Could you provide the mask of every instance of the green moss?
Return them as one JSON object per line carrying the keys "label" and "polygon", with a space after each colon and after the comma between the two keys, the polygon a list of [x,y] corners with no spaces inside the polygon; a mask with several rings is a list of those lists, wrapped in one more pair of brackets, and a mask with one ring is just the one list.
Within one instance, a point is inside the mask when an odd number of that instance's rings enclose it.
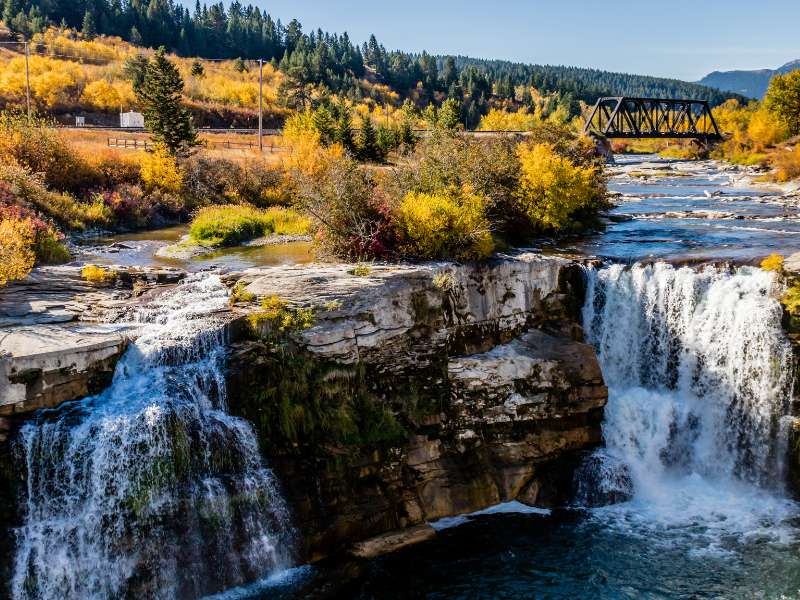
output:
{"label": "green moss", "polygon": [[288,302],[276,296],[272,296],[262,301],[261,310],[251,314],[248,318],[251,327],[256,334],[280,334],[308,329],[314,325],[315,317],[314,308],[294,307],[290,306]]}
{"label": "green moss", "polygon": [[396,445],[406,439],[406,431],[383,400],[369,389],[363,366],[348,367],[326,362],[276,346],[259,357],[259,364],[254,370],[254,379],[239,385],[239,398],[232,401],[232,408],[256,424],[263,449],[269,451],[293,449],[302,445],[315,451],[327,448],[350,448],[357,452],[365,448]]}
{"label": "green moss", "polygon": [[246,284],[240,281],[236,283],[231,291],[230,302],[231,304],[242,303],[248,303],[256,301],[256,295],[247,290]]}

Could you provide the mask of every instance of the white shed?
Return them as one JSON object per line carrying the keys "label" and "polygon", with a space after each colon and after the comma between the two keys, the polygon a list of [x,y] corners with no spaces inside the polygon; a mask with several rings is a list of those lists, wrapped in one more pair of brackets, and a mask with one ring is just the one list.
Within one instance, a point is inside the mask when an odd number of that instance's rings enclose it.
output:
{"label": "white shed", "polygon": [[125,128],[144,128],[144,114],[133,111],[123,113],[120,113],[120,127]]}

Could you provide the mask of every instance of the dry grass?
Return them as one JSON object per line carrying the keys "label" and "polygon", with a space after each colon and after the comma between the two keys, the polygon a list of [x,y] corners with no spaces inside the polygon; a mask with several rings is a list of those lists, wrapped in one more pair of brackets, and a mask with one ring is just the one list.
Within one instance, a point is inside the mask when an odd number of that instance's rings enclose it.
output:
{"label": "dry grass", "polygon": [[[222,158],[237,162],[245,162],[261,156],[268,164],[279,164],[283,143],[281,136],[264,136],[264,152],[260,153],[257,146],[259,136],[252,134],[205,132],[201,130],[199,137],[202,142],[207,142],[207,146],[202,147],[198,150],[202,156],[210,158]],[[104,153],[134,156],[145,151],[143,147],[137,148],[109,147],[108,139],[150,141],[150,135],[144,132],[121,132],[112,130],[90,129],[62,129],[60,131],[64,139],[83,155],[89,157]],[[251,143],[251,147],[243,146]],[[225,146],[229,143],[230,147]]]}

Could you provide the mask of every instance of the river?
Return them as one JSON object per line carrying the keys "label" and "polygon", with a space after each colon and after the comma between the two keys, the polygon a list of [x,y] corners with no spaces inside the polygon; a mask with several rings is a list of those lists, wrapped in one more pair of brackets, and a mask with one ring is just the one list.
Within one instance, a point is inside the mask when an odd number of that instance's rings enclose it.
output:
{"label": "river", "polygon": [[[800,220],[797,207],[789,205],[777,192],[741,180],[739,173],[713,161],[677,162],[650,156],[621,156],[611,170],[610,189],[620,195],[606,231],[569,242],[563,249],[604,259],[607,266],[587,270],[589,285],[583,318],[588,340],[596,347],[610,392],[603,430],[605,446],[576,478],[576,487],[630,495],[629,500],[608,506],[588,507],[579,493],[575,506],[546,514],[513,510],[461,519],[431,542],[375,560],[344,592],[345,596],[363,599],[427,598],[656,599],[737,598],[800,599],[800,508],[784,490],[785,419],[791,395],[791,351],[781,328],[781,310],[774,296],[774,276],[750,265],[772,252],[789,254],[800,250]],[[268,591],[255,589],[238,597],[271,598],[288,587],[278,583]]]}

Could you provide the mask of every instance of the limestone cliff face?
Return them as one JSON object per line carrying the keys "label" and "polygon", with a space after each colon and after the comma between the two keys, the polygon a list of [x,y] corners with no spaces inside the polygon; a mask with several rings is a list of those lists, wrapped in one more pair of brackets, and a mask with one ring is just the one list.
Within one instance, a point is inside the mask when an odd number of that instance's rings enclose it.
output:
{"label": "limestone cliff face", "polygon": [[156,291],[160,286],[174,284],[183,276],[182,272],[171,269],[147,269],[117,268],[118,277],[115,285],[98,287],[82,280],[79,268],[67,266],[38,268],[27,278],[0,289],[0,444],[2,440],[3,417],[22,416],[38,409],[51,407],[98,392],[110,383],[116,363],[127,347],[129,328],[111,324],[131,307],[138,297]]}
{"label": "limestone cliff face", "polygon": [[229,408],[255,424],[267,462],[276,470],[293,511],[305,558],[319,558],[366,539],[409,527],[410,537],[419,537],[421,523],[476,510],[511,499],[547,506],[565,501],[571,490],[573,467],[583,451],[600,444],[602,411],[608,396],[593,349],[582,343],[578,312],[583,298],[581,267],[565,259],[520,254],[481,265],[376,266],[367,276],[354,276],[346,266],[282,267],[252,270],[230,277],[260,297],[276,295],[316,311],[312,328],[280,336],[267,330],[234,345],[230,361]]}
{"label": "limestone cliff face", "polygon": [[[574,464],[583,452],[600,443],[600,425],[607,394],[593,350],[582,342],[579,321],[583,281],[581,267],[569,260],[524,253],[495,259],[484,265],[427,264],[373,266],[367,276],[356,276],[348,265],[311,265],[262,268],[226,276],[231,286],[241,281],[257,297],[278,296],[296,306],[314,309],[313,327],[287,333],[249,325],[248,317],[260,311],[256,302],[235,306],[232,317],[228,405],[231,412],[248,418],[257,430],[264,456],[279,477],[297,528],[301,558],[313,559],[348,549],[364,557],[429,537],[428,521],[477,510],[511,499],[547,506],[564,502],[570,492]],[[0,555],[9,556],[13,540],[9,529],[17,520],[14,491],[23,475],[15,468],[4,437],[37,408],[50,407],[97,392],[107,384],[133,330],[117,327],[137,302],[176,282],[182,274],[168,270],[123,272],[116,286],[98,289],[83,282],[75,267],[43,272],[0,293],[0,505]]]}

